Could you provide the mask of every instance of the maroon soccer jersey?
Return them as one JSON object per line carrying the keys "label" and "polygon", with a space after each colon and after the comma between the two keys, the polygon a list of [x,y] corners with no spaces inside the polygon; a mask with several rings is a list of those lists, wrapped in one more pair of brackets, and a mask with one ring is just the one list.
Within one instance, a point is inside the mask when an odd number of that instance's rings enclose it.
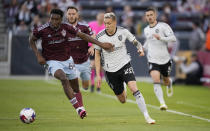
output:
{"label": "maroon soccer jersey", "polygon": [[67,40],[72,37],[75,37],[77,32],[77,29],[70,25],[69,24],[63,23],[60,25],[59,29],[55,30],[56,29],[51,28],[49,23],[47,23],[43,25],[38,27],[33,30],[33,35],[37,38],[42,40],[42,53],[43,57],[47,60],[53,60],[64,61],[68,59],[69,59],[69,54]]}
{"label": "maroon soccer jersey", "polygon": [[[76,64],[80,64],[86,61],[87,61],[88,57],[89,57],[88,53],[89,45],[88,47],[88,42],[85,41],[78,37],[73,37],[75,38],[70,37],[68,40],[69,48],[69,55],[72,56],[75,63]],[[86,24],[78,22],[78,25],[77,23],[76,28],[80,30],[82,32],[88,35],[93,35],[92,29],[90,28],[88,24]]]}

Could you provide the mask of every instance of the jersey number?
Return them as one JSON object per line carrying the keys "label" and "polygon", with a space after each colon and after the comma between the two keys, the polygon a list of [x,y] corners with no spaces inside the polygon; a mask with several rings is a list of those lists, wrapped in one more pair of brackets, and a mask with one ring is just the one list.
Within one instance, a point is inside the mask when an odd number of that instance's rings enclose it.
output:
{"label": "jersey number", "polygon": [[133,74],[134,72],[132,67],[125,69],[124,72],[125,76],[127,74]]}

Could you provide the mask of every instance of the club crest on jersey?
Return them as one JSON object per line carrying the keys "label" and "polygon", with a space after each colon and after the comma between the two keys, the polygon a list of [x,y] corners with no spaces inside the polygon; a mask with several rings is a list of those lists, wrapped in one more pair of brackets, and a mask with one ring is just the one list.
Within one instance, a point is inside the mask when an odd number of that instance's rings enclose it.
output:
{"label": "club crest on jersey", "polygon": [[159,33],[159,29],[156,29],[155,32],[158,33]]}
{"label": "club crest on jersey", "polygon": [[122,35],[119,35],[118,38],[121,42],[122,40]]}
{"label": "club crest on jersey", "polygon": [[66,30],[63,29],[61,32],[62,36],[65,37],[66,35]]}

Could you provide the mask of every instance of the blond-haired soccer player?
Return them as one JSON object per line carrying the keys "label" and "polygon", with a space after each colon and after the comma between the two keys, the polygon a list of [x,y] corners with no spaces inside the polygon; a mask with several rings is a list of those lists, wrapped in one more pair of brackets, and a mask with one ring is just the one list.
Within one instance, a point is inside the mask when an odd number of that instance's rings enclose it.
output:
{"label": "blond-haired soccer player", "polygon": [[139,108],[143,114],[147,123],[152,124],[156,123],[155,122],[149,115],[146,106],[145,101],[143,96],[140,92],[137,87],[136,81],[133,69],[130,62],[131,60],[130,56],[127,53],[125,42],[127,39],[135,45],[138,51],[140,56],[144,56],[144,52],[142,48],[142,46],[140,42],[136,40],[135,36],[132,34],[126,29],[122,27],[117,26],[117,22],[115,14],[111,12],[112,13],[107,13],[104,15],[104,19],[105,29],[100,32],[97,36],[96,39],[101,42],[110,42],[114,44],[114,50],[107,51],[98,46],[95,46],[95,61],[97,80],[97,84],[101,84],[100,69],[101,64],[104,70],[105,70],[105,74],[106,80],[109,85],[121,103],[125,103],[126,101],[126,90],[124,90],[124,82],[126,83],[128,87],[131,91],[136,99],[136,102]]}

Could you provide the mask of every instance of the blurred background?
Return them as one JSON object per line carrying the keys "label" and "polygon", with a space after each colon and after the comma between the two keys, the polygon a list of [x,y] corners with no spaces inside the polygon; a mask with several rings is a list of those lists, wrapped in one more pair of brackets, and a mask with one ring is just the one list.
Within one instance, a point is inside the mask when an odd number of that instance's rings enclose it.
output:
{"label": "blurred background", "polygon": [[[144,16],[144,10],[152,5],[158,9],[158,20],[168,23],[172,28],[177,38],[177,42],[168,44],[170,53],[174,61],[172,75],[176,84],[181,83],[186,85],[186,80],[190,78],[189,73],[193,74],[197,70],[189,70],[193,72],[185,71],[194,62],[198,61],[201,68],[196,76],[203,86],[210,86],[210,0],[0,0],[0,76],[7,77],[24,75],[45,75],[44,68],[38,64],[34,55],[29,46],[28,40],[29,34],[32,29],[48,21],[50,9],[59,8],[65,11],[68,6],[75,6],[79,9],[80,15],[80,21],[88,23],[88,22],[96,20],[96,17],[99,12],[115,12],[118,18],[118,25],[122,26],[128,29],[144,44],[143,28],[147,26]],[[138,78],[145,78],[149,77],[147,62],[146,57],[139,58],[135,48],[132,44],[127,44],[129,52],[132,58],[132,63],[135,73]],[[40,42],[37,47],[41,49]]]}

